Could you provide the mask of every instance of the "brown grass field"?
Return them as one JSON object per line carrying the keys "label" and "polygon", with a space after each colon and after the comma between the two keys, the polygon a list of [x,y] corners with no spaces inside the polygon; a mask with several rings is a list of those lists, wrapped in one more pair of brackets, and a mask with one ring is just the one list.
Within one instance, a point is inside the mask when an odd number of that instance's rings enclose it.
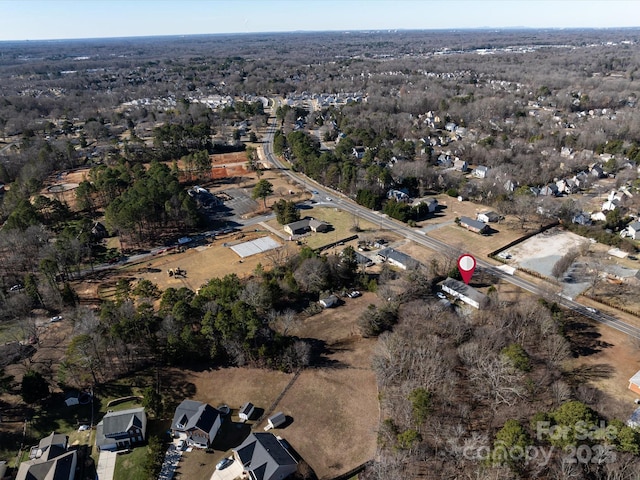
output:
{"label": "brown grass field", "polygon": [[[147,279],[158,285],[163,290],[169,287],[177,288],[186,287],[195,291],[209,280],[233,273],[243,278],[251,275],[260,262],[266,269],[272,265],[268,253],[260,254],[242,259],[228,246],[223,243],[234,244],[265,236],[264,232],[250,232],[246,234],[237,233],[217,238],[213,243],[188,249],[184,253],[166,254],[150,258],[138,264],[125,266],[120,269],[119,273],[126,276],[134,276],[139,279]],[[170,277],[166,271],[171,268],[175,270],[176,266],[187,271],[186,277]],[[277,242],[284,243],[280,238],[274,238]],[[286,248],[296,248],[292,244]]]}
{"label": "brown grass field", "polygon": [[[179,466],[177,479],[208,478],[216,461],[240,443],[243,438],[232,433],[243,428],[238,422],[237,411],[242,402],[251,401],[258,408],[267,410],[264,415],[281,411],[293,419],[281,428],[273,430],[274,434],[282,436],[314,470],[320,479],[330,479],[373,458],[376,445],[376,431],[379,415],[376,381],[371,366],[371,356],[376,340],[362,338],[356,334],[356,320],[359,312],[371,303],[378,303],[378,298],[373,294],[367,293],[358,299],[345,299],[345,304],[300,322],[294,332],[297,336],[321,340],[325,345],[325,352],[320,365],[304,371],[295,379],[293,374],[250,368],[232,368],[196,371],[170,369],[165,376],[165,395],[171,396],[176,391],[193,392],[192,398],[215,406],[225,403],[233,409],[231,420],[214,446],[216,450],[214,455],[194,451],[185,454]],[[256,424],[250,421],[249,426],[257,431],[262,431],[266,421]],[[289,384],[289,388],[271,412],[269,408]],[[182,399],[172,398],[176,403]]]}
{"label": "brown grass field", "polygon": [[345,305],[326,311],[303,322],[295,332],[298,336],[321,339],[326,342],[327,353],[322,366],[304,371],[283,398],[277,408],[293,418],[293,422],[280,433],[312,467],[320,479],[333,478],[373,458],[375,453],[379,415],[377,384],[371,366],[371,357],[376,341],[372,339],[364,339],[357,335],[356,321],[360,312],[372,303],[378,303],[379,299],[374,294],[366,293],[358,299],[345,299]]}

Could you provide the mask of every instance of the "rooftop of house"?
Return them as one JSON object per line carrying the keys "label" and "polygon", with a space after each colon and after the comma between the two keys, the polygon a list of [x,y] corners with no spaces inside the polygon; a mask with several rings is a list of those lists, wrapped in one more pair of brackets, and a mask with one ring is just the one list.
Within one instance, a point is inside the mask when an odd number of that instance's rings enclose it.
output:
{"label": "rooftop of house", "polygon": [[460,217],[460,224],[465,225],[476,229],[481,230],[488,227],[488,225],[484,222],[477,220],[472,219],[468,217],[464,216]]}
{"label": "rooftop of house", "polygon": [[390,259],[408,267],[417,267],[420,263],[409,255],[389,247],[379,250],[378,255],[388,260]]}
{"label": "rooftop of house", "polygon": [[172,428],[185,431],[197,428],[206,432],[210,431],[220,414],[218,410],[205,403],[197,401],[185,399],[180,403],[176,409],[172,423]]}
{"label": "rooftop of house", "polygon": [[487,301],[487,296],[480,292],[474,288],[458,280],[449,277],[440,283],[443,286],[445,286],[461,295],[474,301],[481,305]]}
{"label": "rooftop of house", "polygon": [[274,434],[258,432],[250,434],[244,442],[238,447],[235,450],[245,469],[252,471],[256,479],[270,479],[278,468],[282,466],[293,466],[298,465],[296,461],[285,447],[281,443]]}

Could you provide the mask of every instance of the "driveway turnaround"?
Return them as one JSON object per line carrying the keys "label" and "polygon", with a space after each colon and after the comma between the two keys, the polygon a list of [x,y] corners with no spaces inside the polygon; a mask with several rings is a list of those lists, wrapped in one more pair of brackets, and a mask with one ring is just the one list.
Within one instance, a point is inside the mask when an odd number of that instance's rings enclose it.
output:
{"label": "driveway turnaround", "polygon": [[96,472],[98,480],[112,480],[114,475],[115,466],[117,455],[115,452],[103,450],[100,452],[98,464]]}
{"label": "driveway turnaround", "polygon": [[242,476],[243,470],[242,464],[235,460],[233,463],[226,468],[222,470],[215,470],[211,476],[210,480],[233,480],[237,478]]}

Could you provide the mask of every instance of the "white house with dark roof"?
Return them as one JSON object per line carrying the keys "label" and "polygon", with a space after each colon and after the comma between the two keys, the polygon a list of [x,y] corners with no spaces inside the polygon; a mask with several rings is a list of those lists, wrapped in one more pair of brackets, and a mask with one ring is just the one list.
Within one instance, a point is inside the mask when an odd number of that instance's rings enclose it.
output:
{"label": "white house with dark roof", "polygon": [[589,174],[590,173],[593,177],[600,178],[601,178],[605,176],[604,171],[601,165],[597,164],[591,166]]}
{"label": "white house with dark roof", "polygon": [[357,159],[362,159],[364,156],[366,149],[365,151],[365,147],[361,146],[357,146],[352,149],[352,155]]}
{"label": "white house with dark roof", "polygon": [[485,295],[463,282],[462,282],[449,277],[440,283],[442,290],[459,299],[465,303],[478,309],[486,307],[489,302],[489,298]]}
{"label": "white house with dark roof", "polygon": [[552,183],[542,187],[539,192],[539,195],[544,196],[558,196],[560,193],[558,188],[556,184]]}
{"label": "white house with dark roof", "polygon": [[254,405],[250,402],[247,402],[241,406],[239,410],[239,418],[243,421],[247,421],[251,419],[251,417],[254,413],[255,409]]}
{"label": "white house with dark roof", "polygon": [[175,411],[171,426],[171,429],[174,435],[179,435],[186,438],[187,444],[202,448],[206,448],[210,446],[214,439],[222,423],[222,419],[219,411],[208,404],[197,401],[185,399],[178,406]]}
{"label": "white house with dark roof", "polygon": [[101,450],[112,450],[125,449],[145,441],[146,435],[147,418],[143,407],[118,411],[109,411],[98,424],[96,430],[96,446]]}
{"label": "white house with dark roof", "polygon": [[629,234],[629,236],[635,240],[640,240],[640,221],[636,221],[631,223],[627,226],[627,230]]}
{"label": "white house with dark roof", "polygon": [[493,211],[482,211],[484,212],[479,212],[477,215],[477,220],[485,223],[494,222],[498,222],[500,219],[500,215]]}
{"label": "white house with dark roof", "polygon": [[250,434],[242,444],[233,450],[233,456],[238,463],[243,466],[243,475],[252,480],[283,480],[297,471],[297,462],[280,440],[274,435],[270,433],[257,432]]}
{"label": "white house with dark roof", "polygon": [[488,176],[489,168],[490,167],[480,165],[480,166],[475,167],[477,168],[472,172],[475,177],[484,179]]}
{"label": "white house with dark roof", "polygon": [[381,260],[404,270],[419,268],[420,263],[407,254],[398,251],[392,248],[388,247],[381,250],[376,254]]}
{"label": "white house with dark roof", "polygon": [[457,159],[456,159],[453,164],[453,169],[462,172],[466,172],[468,169],[468,164],[465,160]]}
{"label": "white house with dark roof", "polygon": [[74,480],[77,463],[77,454],[76,450],[68,450],[68,436],[52,432],[50,435],[41,440],[37,446],[32,448],[29,456],[29,460],[21,463],[18,469],[16,480]]}

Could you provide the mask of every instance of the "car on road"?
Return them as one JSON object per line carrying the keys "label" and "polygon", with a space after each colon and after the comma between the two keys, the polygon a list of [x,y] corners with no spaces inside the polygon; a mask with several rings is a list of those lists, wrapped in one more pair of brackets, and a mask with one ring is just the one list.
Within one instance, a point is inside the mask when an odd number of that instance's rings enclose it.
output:
{"label": "car on road", "polygon": [[60,315],[55,315],[57,316],[54,316],[49,319],[49,323],[55,323],[60,321],[64,318]]}
{"label": "car on road", "polygon": [[597,314],[599,313],[598,310],[592,307],[585,307],[587,311],[591,312],[589,313]]}
{"label": "car on road", "polygon": [[328,196],[326,198],[327,201],[332,201],[332,198]]}
{"label": "car on road", "polygon": [[234,460],[232,459],[234,458],[230,458],[226,457],[228,458],[223,458],[216,466],[216,470],[222,470],[226,468],[232,464]]}
{"label": "car on road", "polygon": [[316,190],[311,190],[311,193],[315,195],[317,195],[320,193]]}

